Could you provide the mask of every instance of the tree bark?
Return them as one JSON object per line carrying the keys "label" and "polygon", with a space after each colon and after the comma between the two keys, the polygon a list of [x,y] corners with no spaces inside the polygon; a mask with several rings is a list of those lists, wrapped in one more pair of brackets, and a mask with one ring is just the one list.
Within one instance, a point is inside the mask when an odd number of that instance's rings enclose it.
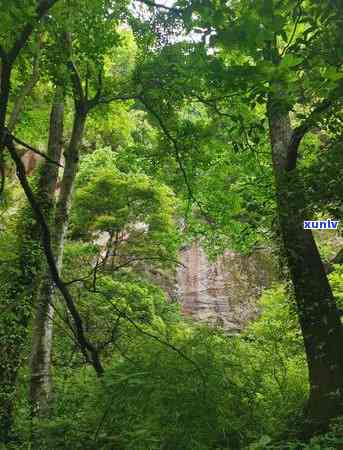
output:
{"label": "tree bark", "polygon": [[[24,354],[24,350],[28,344],[28,326],[32,316],[32,309],[34,305],[43,264],[40,227],[35,220],[30,206],[26,205],[20,212],[16,226],[18,237],[18,242],[16,267],[8,268],[6,282],[0,287],[3,298],[3,303],[8,305],[9,316],[2,318],[0,329],[0,342],[3,356],[0,360],[0,383],[2,387],[0,398],[0,427],[1,437],[4,442],[9,442],[11,438],[12,411],[16,388],[17,373],[21,365]],[[44,159],[35,176],[34,184],[35,193],[41,208],[47,218],[51,215],[53,204],[53,196],[54,188],[57,177],[57,166]],[[50,141],[48,153],[53,151],[53,147]],[[12,281],[11,274],[12,269],[15,274]]]}
{"label": "tree bark", "polygon": [[68,226],[68,222],[74,184],[78,169],[79,163],[79,150],[82,140],[86,119],[86,112],[76,108],[74,118],[72,134],[68,147],[64,155],[65,159],[64,169],[59,196],[56,207],[55,220],[55,237],[56,243],[59,248],[58,252],[62,254],[63,252],[64,240]]}
{"label": "tree bark", "polygon": [[[54,307],[54,296],[55,290],[48,265],[45,266],[37,298],[36,314],[34,319],[31,361],[31,372],[30,393],[32,413],[35,416],[46,416],[49,411],[49,402],[51,394],[51,361]],[[67,149],[64,155],[65,159],[63,177],[61,183],[59,196],[55,212],[54,222],[52,228],[52,242],[58,271],[61,272],[65,237],[68,226],[68,217],[71,203],[73,188],[78,169],[79,155],[79,149],[82,139],[86,119],[86,115],[76,108],[71,138]],[[59,137],[53,135],[51,139],[60,142],[62,137],[60,133]],[[62,132],[60,128],[53,133]]]}
{"label": "tree bark", "polygon": [[[0,398],[0,442],[9,443],[12,438],[12,411],[15,394],[17,373],[21,363],[22,352],[26,342],[27,332],[27,323],[29,316],[29,297],[31,296],[32,278],[35,274],[35,270],[38,266],[37,257],[39,249],[32,248],[27,260],[20,257],[27,252],[24,242],[23,248],[19,248],[18,267],[19,275],[14,271],[13,276],[16,280],[16,286],[8,277],[5,281],[5,286],[1,286],[3,297],[3,303],[9,305],[9,315],[5,314],[0,327],[0,347],[3,355],[0,361],[0,383],[1,387]],[[19,54],[30,38],[36,26],[42,18],[58,0],[43,0],[38,3],[35,16],[28,21],[19,34],[12,47],[7,53],[0,44],[1,73],[0,80],[0,197],[3,193],[5,182],[5,169],[4,158],[5,142],[7,138],[6,120],[11,86],[11,74],[13,66]],[[29,267],[32,259],[34,263],[33,268]],[[27,286],[30,294],[25,294]],[[6,275],[10,276],[10,269]],[[36,251],[36,256],[32,254]]]}
{"label": "tree bark", "polygon": [[[52,332],[53,306],[52,301],[53,285],[47,264],[44,264],[41,275],[37,295],[35,302],[35,314],[32,327],[32,341],[30,367],[31,371],[30,389],[31,409],[33,415],[44,415],[47,413],[51,389],[50,376],[50,367]],[[50,116],[50,124],[48,150],[48,156],[55,161],[60,161],[62,148],[64,107],[63,94],[61,88],[57,88]],[[58,178],[58,166],[45,163],[46,168],[39,179],[40,191],[45,190],[45,194],[47,198],[46,212],[51,224],[52,215],[55,204],[55,196]]]}
{"label": "tree bark", "polygon": [[20,115],[24,107],[25,101],[28,95],[30,95],[33,89],[37,83],[39,79],[39,66],[40,48],[34,58],[33,63],[32,73],[29,79],[25,82],[20,91],[17,97],[14,102],[13,108],[9,119],[7,127],[10,132],[13,132],[19,120]]}
{"label": "tree bark", "polygon": [[289,170],[289,156],[298,150],[291,147],[293,132],[291,127],[289,113],[282,112],[282,107],[270,100],[268,107],[268,114],[273,161],[273,166],[275,177],[279,224],[291,278],[293,283],[299,319],[302,331],[309,372],[310,393],[306,410],[307,422],[306,434],[310,435],[321,430],[325,430],[331,419],[343,413],[343,329],[340,321],[339,314],[325,271],[322,261],[311,231],[303,229],[303,221],[307,219],[303,188],[296,168]]}
{"label": "tree bark", "polygon": [[12,66],[3,55],[1,63],[0,90],[0,197],[2,194],[4,189],[5,181],[5,166],[4,159],[5,137],[6,130],[5,129],[6,119],[10,90],[10,83]]}

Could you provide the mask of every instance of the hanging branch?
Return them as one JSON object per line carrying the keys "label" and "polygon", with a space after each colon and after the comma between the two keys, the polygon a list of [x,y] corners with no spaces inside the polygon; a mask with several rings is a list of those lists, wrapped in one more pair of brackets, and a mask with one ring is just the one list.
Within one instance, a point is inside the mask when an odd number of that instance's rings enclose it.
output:
{"label": "hanging branch", "polygon": [[143,104],[148,112],[155,118],[164,134],[173,146],[175,158],[183,177],[186,187],[188,194],[189,199],[193,201],[198,207],[202,215],[206,220],[209,225],[214,226],[215,222],[208,214],[205,210],[201,202],[194,196],[193,190],[189,181],[187,172],[185,168],[181,157],[180,152],[179,146],[177,140],[170,132],[161,117],[147,102],[142,96],[139,96],[139,99]]}
{"label": "hanging branch", "polygon": [[[205,388],[207,383],[205,375],[202,369],[198,364],[198,363],[188,356],[181,350],[177,347],[154,334],[141,328],[134,320],[123,311],[119,308],[116,305],[110,298],[106,298],[109,302],[112,308],[116,311],[119,316],[127,321],[138,331],[142,334],[158,342],[162,345],[168,348],[176,353],[195,368],[199,374]],[[105,294],[102,291],[96,288],[88,291],[98,294],[103,295]]]}
{"label": "hanging branch", "polygon": [[59,0],[43,0],[39,2],[39,3],[36,9],[36,14],[34,19],[25,25],[17,40],[16,40],[11,49],[7,54],[9,63],[13,63],[22,49],[26,44],[34,30],[35,26],[52,7]]}
{"label": "hanging branch", "polygon": [[73,299],[66,285],[60,277],[56,264],[52,248],[51,235],[43,213],[37,201],[27,180],[24,166],[16,150],[11,135],[6,136],[5,144],[16,166],[18,178],[32,209],[36,219],[41,228],[42,234],[42,245],[46,256],[52,279],[55,284],[60,291],[66,303],[68,310],[73,318],[76,330],[76,335],[80,348],[86,359],[91,362],[98,376],[102,375],[104,371],[100,360],[98,351],[89,341],[85,335],[83,323],[82,319],[76,307]]}
{"label": "hanging branch", "polygon": [[31,92],[37,83],[39,79],[39,73],[40,51],[40,46],[33,60],[33,64],[32,73],[30,77],[23,85],[19,93],[14,102],[14,104],[8,123],[7,127],[12,133],[17,123],[20,115],[23,109],[25,100],[26,98]]}
{"label": "hanging branch", "polygon": [[35,17],[25,25],[19,36],[15,41],[11,49],[7,53],[2,45],[0,45],[0,57],[2,61],[0,85],[0,178],[0,196],[2,195],[5,184],[5,173],[3,152],[5,147],[5,141],[7,133],[5,129],[7,111],[10,92],[10,86],[11,74],[14,63],[19,54],[30,38],[37,24],[49,10],[59,0],[42,0],[37,5]]}
{"label": "hanging branch", "polygon": [[64,167],[63,165],[47,156],[46,154],[38,150],[11,134],[9,134],[9,137],[15,142],[16,142],[22,146],[25,147],[35,153],[39,155],[48,161],[49,163],[54,164],[62,168]]}
{"label": "hanging branch", "polygon": [[298,152],[300,144],[305,135],[318,124],[324,113],[325,113],[335,107],[339,101],[342,101],[343,86],[343,82],[341,79],[328,97],[317,104],[307,118],[297,127],[293,131],[288,148],[287,165],[286,169],[289,171],[294,170],[296,166],[298,156]]}

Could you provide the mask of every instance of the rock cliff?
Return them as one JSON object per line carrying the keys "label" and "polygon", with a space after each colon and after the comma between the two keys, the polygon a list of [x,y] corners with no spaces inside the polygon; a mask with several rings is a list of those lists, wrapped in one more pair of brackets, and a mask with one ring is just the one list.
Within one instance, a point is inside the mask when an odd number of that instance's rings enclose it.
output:
{"label": "rock cliff", "polygon": [[200,244],[196,242],[184,248],[180,256],[181,265],[177,273],[177,295],[182,306],[183,313],[197,320],[223,327],[227,333],[236,333],[242,330],[246,324],[257,316],[258,312],[257,300],[263,289],[271,284],[272,278],[270,257],[261,251],[251,256],[243,256],[230,251],[226,252],[224,256],[220,257],[215,262],[210,262]]}

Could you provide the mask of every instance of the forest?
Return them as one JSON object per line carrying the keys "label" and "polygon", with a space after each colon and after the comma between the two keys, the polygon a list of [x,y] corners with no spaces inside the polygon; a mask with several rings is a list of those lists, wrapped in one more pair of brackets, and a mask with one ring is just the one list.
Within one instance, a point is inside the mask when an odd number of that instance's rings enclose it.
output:
{"label": "forest", "polygon": [[[343,1],[335,0],[0,0],[0,450],[343,450],[343,234],[340,221],[343,214]],[[250,280],[245,269],[249,263],[255,274]]]}

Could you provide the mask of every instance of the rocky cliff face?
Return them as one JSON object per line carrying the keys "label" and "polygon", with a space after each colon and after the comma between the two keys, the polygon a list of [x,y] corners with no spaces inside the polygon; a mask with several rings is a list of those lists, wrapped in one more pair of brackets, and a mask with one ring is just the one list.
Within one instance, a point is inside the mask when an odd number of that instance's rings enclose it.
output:
{"label": "rocky cliff face", "polygon": [[272,279],[270,257],[260,251],[251,256],[242,256],[229,251],[223,256],[218,258],[215,262],[210,262],[200,244],[196,242],[182,250],[180,257],[182,265],[177,272],[177,294],[182,306],[183,313],[192,317],[197,320],[223,327],[226,332],[235,333],[240,331],[253,319],[257,316],[258,312],[257,300],[263,289],[271,284]]}

